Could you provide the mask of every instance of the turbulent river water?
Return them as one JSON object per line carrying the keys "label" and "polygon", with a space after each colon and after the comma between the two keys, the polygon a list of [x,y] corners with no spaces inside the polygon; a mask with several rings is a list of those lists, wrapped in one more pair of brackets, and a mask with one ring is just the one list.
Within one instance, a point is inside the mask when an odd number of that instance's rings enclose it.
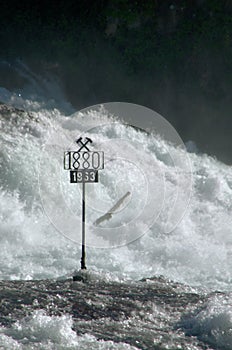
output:
{"label": "turbulent river water", "polygon": [[[104,109],[79,113],[75,112],[55,83],[47,82],[34,75],[24,66],[22,73],[28,80],[28,85],[22,90],[9,91],[0,87],[0,143],[0,277],[1,314],[0,348],[5,349],[225,349],[232,349],[232,217],[232,168],[205,154],[190,153],[167,142],[155,134],[150,134],[124,124]],[[79,268],[81,227],[81,187],[77,184],[70,184],[67,173],[63,169],[63,153],[83,131],[94,140],[96,149],[104,149],[106,156],[104,170],[99,171],[99,183],[86,185],[87,263],[89,280],[85,283],[72,281],[71,277],[74,270]],[[129,190],[131,195],[128,201],[110,219],[96,228],[93,223],[111,208]],[[174,206],[179,219],[171,230],[167,230],[168,215]],[[189,158],[191,165],[191,185],[182,169],[182,160]],[[179,166],[173,166],[171,154],[180,158]],[[181,209],[179,214],[174,196],[177,192]],[[185,197],[192,187],[189,202]]]}

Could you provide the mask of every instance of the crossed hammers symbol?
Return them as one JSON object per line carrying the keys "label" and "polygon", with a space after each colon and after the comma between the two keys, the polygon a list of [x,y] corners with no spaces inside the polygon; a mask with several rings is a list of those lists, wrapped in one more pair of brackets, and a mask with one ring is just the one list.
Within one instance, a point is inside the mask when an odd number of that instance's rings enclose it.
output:
{"label": "crossed hammers symbol", "polygon": [[93,142],[90,138],[86,137],[86,139],[85,137],[86,141],[84,144],[82,141],[82,137],[78,138],[78,140],[77,138],[76,143],[81,145],[81,146],[77,152],[79,152],[84,148],[88,151],[90,151],[88,147],[86,145],[90,142],[92,143]]}

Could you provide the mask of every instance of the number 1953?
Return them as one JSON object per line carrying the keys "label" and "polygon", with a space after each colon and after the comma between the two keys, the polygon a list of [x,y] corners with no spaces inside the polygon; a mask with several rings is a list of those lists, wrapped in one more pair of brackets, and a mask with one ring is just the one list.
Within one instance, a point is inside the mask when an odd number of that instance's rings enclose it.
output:
{"label": "number 1953", "polygon": [[74,183],[91,182],[98,182],[98,172],[94,170],[81,170],[77,171],[70,171],[70,183]]}

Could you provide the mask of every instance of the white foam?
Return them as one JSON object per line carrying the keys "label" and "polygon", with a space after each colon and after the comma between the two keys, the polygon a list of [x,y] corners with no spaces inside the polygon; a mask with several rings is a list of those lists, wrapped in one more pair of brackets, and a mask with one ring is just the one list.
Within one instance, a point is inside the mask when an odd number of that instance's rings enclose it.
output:
{"label": "white foam", "polygon": [[196,336],[199,339],[210,345],[214,348],[228,350],[232,349],[232,297],[231,293],[226,295],[221,294],[211,297],[207,303],[201,311],[194,316],[186,319],[183,323],[183,327],[188,335]]}
{"label": "white foam", "polygon": [[47,350],[51,349],[62,350],[80,349],[87,350],[134,350],[138,349],[125,343],[115,343],[112,341],[97,340],[94,336],[87,333],[79,337],[73,329],[73,321],[70,315],[56,316],[47,316],[43,310],[37,310],[30,316],[18,321],[9,328],[0,327],[0,348],[6,350],[14,350],[18,349],[23,350],[42,349]]}
{"label": "white foam", "polygon": [[[174,280],[211,289],[230,290],[232,278],[232,238],[231,234],[232,220],[231,216],[232,174],[231,168],[206,155],[190,154],[192,165],[194,186],[190,205],[182,221],[175,230],[168,234],[163,234],[167,221],[167,216],[165,211],[143,237],[125,247],[110,249],[87,248],[87,267],[100,271],[107,271],[118,278],[131,278],[135,279],[160,274]],[[38,185],[38,175],[39,161],[44,142],[54,130],[58,140],[64,143],[74,139],[79,135],[81,127],[87,127],[90,119],[78,116],[64,117],[56,110],[44,109],[34,114],[35,119],[25,116],[16,120],[12,118],[1,120],[0,201],[0,238],[1,260],[0,265],[1,279],[17,279],[50,278],[72,273],[73,270],[79,267],[80,247],[61,235],[43,212]],[[112,141],[111,137],[127,140],[127,146],[123,150],[125,157],[130,159],[132,150],[137,151],[136,156],[152,174],[155,187],[161,188],[165,177],[166,194],[170,200],[166,202],[166,211],[172,210],[177,186],[180,192],[180,200],[187,190],[184,176],[175,172],[168,151],[172,146],[157,138],[118,124],[114,128],[94,131],[92,135],[97,145],[106,145],[116,155],[122,151],[119,143]],[[105,168],[101,183],[89,186],[87,190],[87,218],[93,222],[101,215],[100,211],[110,209],[120,197],[128,191],[132,192],[132,199],[127,209],[118,213],[109,224],[113,226],[129,221],[141,210],[146,193],[136,180],[128,166],[122,173],[112,167]],[[61,187],[65,193],[65,200],[60,194],[59,188],[49,178],[50,171],[57,163],[52,161],[49,153],[44,152],[42,158],[45,165],[51,160],[50,165],[41,174],[40,183],[49,201],[51,213],[63,213],[63,207],[71,204],[76,216],[81,217],[80,193],[69,186],[64,174],[60,175]],[[144,215],[138,220],[136,230],[139,235],[147,227],[147,222],[154,210],[158,208],[157,191],[150,193],[150,205]],[[87,234],[97,243],[106,243],[108,233],[107,229],[97,235],[90,229]],[[103,115],[95,112],[92,119],[104,121]],[[156,172],[156,167],[151,171],[151,156],[160,172]],[[185,152],[176,148],[175,152],[183,158]],[[79,227],[72,227],[74,238],[78,233]],[[64,222],[64,226],[68,226],[70,222]],[[128,235],[134,233],[129,230]]]}

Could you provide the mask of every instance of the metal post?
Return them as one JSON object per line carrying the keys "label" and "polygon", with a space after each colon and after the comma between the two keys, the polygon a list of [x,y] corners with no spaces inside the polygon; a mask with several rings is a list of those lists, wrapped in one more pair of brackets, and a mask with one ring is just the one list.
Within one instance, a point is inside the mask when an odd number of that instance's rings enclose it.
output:
{"label": "metal post", "polygon": [[86,269],[85,260],[85,183],[83,179],[82,186],[82,250],[81,265],[81,269]]}

